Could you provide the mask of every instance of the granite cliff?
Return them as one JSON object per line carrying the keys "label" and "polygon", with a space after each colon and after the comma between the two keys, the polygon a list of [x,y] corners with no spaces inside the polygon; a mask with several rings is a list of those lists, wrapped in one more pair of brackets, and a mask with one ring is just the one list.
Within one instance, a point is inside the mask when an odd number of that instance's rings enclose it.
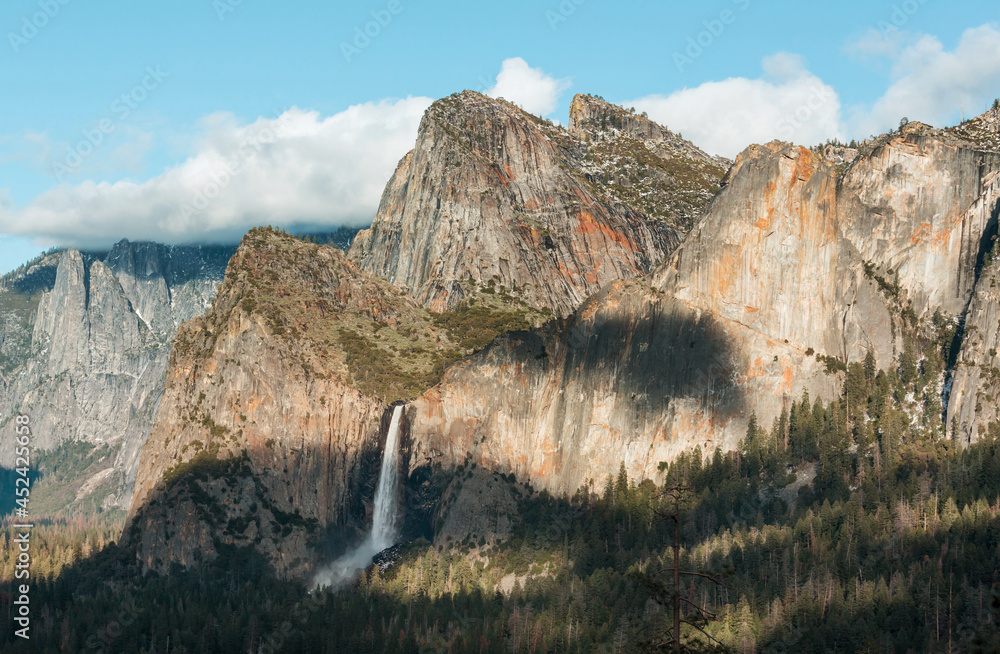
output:
{"label": "granite cliff", "polygon": [[[222,278],[231,249],[219,247],[177,247],[122,241],[105,253],[83,253],[71,249],[49,255],[12,279],[3,292],[5,303],[19,308],[10,339],[18,346],[7,353],[7,380],[0,393],[3,421],[20,411],[32,416],[35,450],[50,450],[69,440],[111,446],[115,454],[114,466],[101,472],[101,484],[90,484],[103,495],[103,505],[128,508],[140,449],[147,436],[161,396],[170,344],[179,324],[205,311]],[[3,463],[12,463],[12,451],[3,450]]]}
{"label": "granite cliff", "polygon": [[[436,104],[424,119],[417,149],[404,159],[388,187],[373,229],[360,233],[349,256],[266,230],[251,231],[232,261],[211,312],[181,328],[170,363],[166,393],[137,478],[128,537],[149,569],[222,557],[229,547],[255,547],[287,577],[307,575],[327,543],[346,545],[366,521],[390,403],[406,401],[402,460],[411,477],[405,493],[437,506],[436,521],[455,539],[509,533],[509,492],[497,484],[514,480],[564,496],[589,483],[601,487],[623,465],[631,478],[657,478],[662,463],[693,447],[735,449],[752,418],[767,426],[802,394],[828,401],[841,394],[848,364],[893,370],[945,338],[955,354],[904,408],[915,413],[912,427],[940,437],[944,420],[967,442],[995,419],[995,383],[998,301],[994,246],[1000,202],[1000,154],[968,129],[937,130],[915,122],[853,150],[809,149],[780,142],[751,146],[737,158],[701,218],[688,230],[677,217],[653,217],[611,196],[610,182],[596,174],[573,175],[565,158],[603,139],[630,139],[647,149],[717,165],[645,118],[578,97],[569,131],[533,121],[510,104],[465,94]],[[479,352],[456,332],[449,313],[429,312],[459,307],[498,285],[515,300],[559,316],[537,329],[507,331]],[[678,247],[661,247],[664,262],[653,268],[653,234],[688,232]],[[604,225],[598,242],[579,238],[582,213]],[[490,515],[477,528],[469,503],[488,490]],[[539,200],[534,226],[520,214],[530,206],[517,198]],[[465,465],[471,470],[468,488],[447,476]],[[614,123],[601,139],[588,131]],[[512,195],[487,201],[501,187]]]}
{"label": "granite cliff", "polygon": [[[766,426],[802,392],[828,401],[841,391],[843,366],[872,356],[880,369],[895,368],[913,339],[935,339],[933,321],[974,326],[961,352],[980,367],[964,363],[956,377],[954,398],[946,410],[972,426],[994,417],[992,405],[973,417],[968,390],[996,354],[996,292],[990,268],[983,274],[983,253],[996,233],[1000,155],[957,133],[912,124],[869,145],[845,168],[811,150],[778,142],[748,148],[736,161],[702,220],[665,264],[647,277],[613,283],[588,301],[564,323],[545,330],[507,335],[483,352],[449,370],[441,384],[407,407],[416,451],[411,466],[454,465],[466,460],[565,495],[590,482],[603,485],[623,461],[631,478],[657,477],[659,463],[691,447],[734,449],[744,434],[752,413]],[[946,403],[946,371],[936,381]]]}
{"label": "granite cliff", "polygon": [[564,316],[609,282],[647,273],[670,253],[715,192],[727,162],[709,156],[651,121],[586,95],[574,99],[569,130],[537,118],[507,102],[465,91],[434,103],[423,118],[415,148],[400,163],[388,185],[371,228],[358,234],[349,255],[361,268],[404,289],[424,305],[437,311],[451,310],[497,285],[528,306]]}

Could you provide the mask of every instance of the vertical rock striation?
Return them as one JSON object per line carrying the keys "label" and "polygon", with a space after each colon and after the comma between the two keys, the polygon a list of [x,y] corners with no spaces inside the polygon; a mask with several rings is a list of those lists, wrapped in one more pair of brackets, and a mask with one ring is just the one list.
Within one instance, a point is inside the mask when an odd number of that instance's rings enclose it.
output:
{"label": "vertical rock striation", "polygon": [[[601,130],[581,118],[593,112],[581,108],[573,129],[568,131],[536,118],[505,101],[467,92],[436,102],[423,118],[415,149],[402,160],[387,187],[372,227],[359,233],[349,255],[362,269],[388,280],[434,310],[451,310],[489,284],[497,283],[530,306],[565,316],[605,284],[648,272],[678,244],[683,221],[671,207],[671,192],[683,197],[683,216],[700,210],[716,190],[724,169],[721,163],[671,135],[670,143],[685,148],[682,156],[666,147],[666,131],[643,119],[641,124],[660,149],[647,147],[641,129],[622,123],[601,123]],[[605,115],[627,115],[624,110],[606,105]],[[586,108],[598,102],[577,99],[573,105]],[[654,197],[642,203],[634,200],[649,196],[655,186]]]}
{"label": "vertical rock striation", "polygon": [[[19,353],[18,362],[0,396],[5,420],[19,410],[32,416],[35,449],[53,449],[68,440],[111,445],[117,453],[113,472],[100,490],[106,495],[104,505],[128,508],[140,450],[147,436],[160,400],[171,341],[179,322],[204,311],[218,287],[231,249],[210,247],[177,247],[122,241],[105,254],[84,254],[73,249],[60,253],[52,287],[38,298],[29,346]],[[4,462],[10,463],[12,451],[4,451]]]}

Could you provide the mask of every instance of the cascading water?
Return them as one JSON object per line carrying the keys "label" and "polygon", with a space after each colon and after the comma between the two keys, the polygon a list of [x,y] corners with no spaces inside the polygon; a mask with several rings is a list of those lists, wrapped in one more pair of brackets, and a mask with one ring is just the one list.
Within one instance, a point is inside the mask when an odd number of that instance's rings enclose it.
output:
{"label": "cascading water", "polygon": [[403,406],[398,404],[394,409],[386,439],[379,480],[374,500],[372,529],[368,537],[354,550],[347,553],[331,564],[318,572],[314,580],[314,587],[331,587],[336,588],[354,579],[358,573],[369,565],[376,554],[393,545],[398,534],[396,522],[397,510],[399,425]]}
{"label": "cascading water", "polygon": [[373,521],[370,539],[374,545],[379,546],[379,551],[392,546],[397,535],[396,529],[398,472],[398,440],[399,424],[403,407],[399,404],[394,410],[387,435],[380,474],[379,482],[374,500]]}

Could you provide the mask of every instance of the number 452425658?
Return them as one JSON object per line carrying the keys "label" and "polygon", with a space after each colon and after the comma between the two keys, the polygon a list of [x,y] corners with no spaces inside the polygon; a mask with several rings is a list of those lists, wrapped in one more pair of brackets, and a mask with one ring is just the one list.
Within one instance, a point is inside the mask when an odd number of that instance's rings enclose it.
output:
{"label": "number 452425658", "polygon": [[16,419],[17,447],[15,453],[16,457],[16,471],[17,477],[15,482],[17,498],[15,502],[21,509],[26,509],[30,492],[30,481],[29,477],[30,461],[30,417],[20,414]]}

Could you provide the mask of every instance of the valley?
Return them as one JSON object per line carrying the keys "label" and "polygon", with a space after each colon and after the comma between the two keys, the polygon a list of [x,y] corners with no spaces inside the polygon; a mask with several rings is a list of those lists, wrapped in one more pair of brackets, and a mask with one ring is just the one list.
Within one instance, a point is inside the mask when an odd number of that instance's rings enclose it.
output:
{"label": "valley", "polygon": [[[54,250],[5,277],[0,288],[2,416],[31,411],[38,432],[37,507],[44,507],[36,600],[47,608],[37,630],[38,651],[153,651],[570,652],[657,650],[666,643],[671,604],[685,601],[686,645],[696,651],[971,651],[1000,639],[1000,243],[1000,152],[994,139],[1000,108],[946,130],[914,122],[848,149],[774,142],[748,146],[733,162],[712,156],[645,116],[584,94],[574,97],[565,129],[499,99],[468,91],[431,104],[413,146],[388,182],[372,224],[352,238],[297,237],[275,227],[254,227],[235,248],[189,248],[123,241],[106,253]],[[675,536],[686,577],[683,589],[670,586]],[[331,574],[329,565],[363,553],[355,575]],[[668,490],[684,494],[675,535]],[[119,625],[116,635],[93,641],[94,622]],[[0,638],[0,651],[20,651],[8,633]],[[13,559],[0,562],[8,581]],[[14,537],[9,519],[0,540]]]}

